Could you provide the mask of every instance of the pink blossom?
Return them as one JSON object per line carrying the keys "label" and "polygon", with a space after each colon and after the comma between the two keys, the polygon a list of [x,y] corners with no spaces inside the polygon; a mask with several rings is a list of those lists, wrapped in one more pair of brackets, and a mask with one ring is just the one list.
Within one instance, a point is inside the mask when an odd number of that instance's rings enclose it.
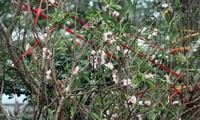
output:
{"label": "pink blossom", "polygon": [[177,120],[183,120],[179,117],[177,117]]}
{"label": "pink blossom", "polygon": [[48,79],[52,79],[51,74],[51,70],[50,68],[47,72],[46,70],[46,78]]}
{"label": "pink blossom", "polygon": [[96,55],[96,51],[92,50],[91,54],[94,55]]}
{"label": "pink blossom", "polygon": [[101,58],[100,65],[105,64],[105,55],[106,55],[104,51],[102,51],[101,54]]}
{"label": "pink blossom", "polygon": [[116,41],[116,40],[112,38],[109,43],[112,44]]}
{"label": "pink blossom", "polygon": [[128,49],[125,49],[123,53],[126,54],[130,52]]}
{"label": "pink blossom", "polygon": [[110,32],[105,33],[103,35],[103,39],[105,42],[110,41],[110,40],[112,37],[112,33]]}
{"label": "pink blossom", "polygon": [[105,66],[112,70],[114,67],[112,63],[110,62],[106,64],[105,65]]}
{"label": "pink blossom", "polygon": [[126,86],[132,85],[132,83],[130,79],[123,79],[123,85]]}
{"label": "pink blossom", "polygon": [[56,3],[55,2],[55,0],[47,0],[52,4]]}
{"label": "pink blossom", "polygon": [[43,53],[42,51],[43,57],[47,57],[45,58],[50,59],[52,54],[50,50],[47,50],[47,48],[44,48],[42,49]]}
{"label": "pink blossom", "polygon": [[114,82],[117,83],[118,83],[118,79],[117,75],[118,71],[117,70],[113,70],[115,71],[112,71],[112,77]]}
{"label": "pink blossom", "polygon": [[42,50],[45,54],[47,50],[48,49],[44,47]]}
{"label": "pink blossom", "polygon": [[48,55],[47,53],[47,59],[48,59],[52,58],[50,57],[52,54],[50,50],[47,50]]}
{"label": "pink blossom", "polygon": [[96,69],[97,68],[98,60],[96,56],[95,60],[92,60],[91,58],[90,62],[93,68]]}
{"label": "pink blossom", "polygon": [[154,29],[153,34],[152,32],[152,36],[157,36],[157,33],[158,29]]}
{"label": "pink blossom", "polygon": [[152,34],[152,36],[157,36],[157,32],[155,30]]}
{"label": "pink blossom", "polygon": [[38,36],[42,42],[44,42],[46,37],[47,37],[47,33],[46,32],[43,36],[43,34],[41,35],[39,34]]}
{"label": "pink blossom", "polygon": [[107,110],[106,113],[108,116],[110,114],[109,110]]}
{"label": "pink blossom", "polygon": [[105,64],[105,59],[101,59],[100,64],[100,65]]}
{"label": "pink blossom", "polygon": [[119,12],[115,11],[114,10],[113,15],[114,17],[118,18],[120,14]]}
{"label": "pink blossom", "polygon": [[81,41],[79,40],[77,40],[76,43],[76,45],[81,45]]}
{"label": "pink blossom", "polygon": [[116,50],[118,51],[122,50],[120,48],[120,46],[116,46]]}
{"label": "pink blossom", "polygon": [[115,120],[118,116],[118,114],[114,113],[116,114],[112,114],[111,116],[111,120]]}
{"label": "pink blossom", "polygon": [[142,115],[140,114],[137,115],[138,119],[138,120],[142,120]]}
{"label": "pink blossom", "polygon": [[151,101],[147,100],[145,100],[144,104],[148,105],[146,106],[151,106]]}
{"label": "pink blossom", "polygon": [[95,62],[93,64],[92,62],[92,66],[94,67],[95,70],[97,67],[97,63]]}
{"label": "pink blossom", "polygon": [[66,79],[68,83],[70,83],[72,79],[71,77],[67,77]]}
{"label": "pink blossom", "polygon": [[78,73],[79,69],[79,66],[76,66],[72,73],[74,74],[74,75]]}
{"label": "pink blossom", "polygon": [[81,28],[84,30],[88,30],[90,28],[90,24],[86,23],[88,24],[86,24]]}
{"label": "pink blossom", "polygon": [[135,104],[136,102],[136,97],[135,96],[130,96],[132,97],[128,100],[128,104],[129,103]]}
{"label": "pink blossom", "polygon": [[145,78],[154,78],[154,75],[151,73],[147,73],[149,74],[145,75]]}

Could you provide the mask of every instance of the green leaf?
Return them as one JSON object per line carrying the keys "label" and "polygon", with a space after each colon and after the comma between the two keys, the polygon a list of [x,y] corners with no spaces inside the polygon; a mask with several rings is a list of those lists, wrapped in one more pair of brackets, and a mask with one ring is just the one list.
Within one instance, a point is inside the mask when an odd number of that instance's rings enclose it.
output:
{"label": "green leaf", "polygon": [[155,86],[150,80],[146,80],[146,81],[149,85],[151,88],[155,90]]}
{"label": "green leaf", "polygon": [[155,69],[151,66],[142,66],[142,69],[147,70],[154,72],[155,72]]}
{"label": "green leaf", "polygon": [[103,3],[108,4],[106,0],[101,0]]}
{"label": "green leaf", "polygon": [[135,84],[134,83],[133,89],[139,88],[141,83],[141,82],[142,81],[138,82]]}
{"label": "green leaf", "polygon": [[93,118],[99,120],[99,118],[97,114],[93,112],[90,112],[89,115]]}
{"label": "green leaf", "polygon": [[129,16],[132,17],[134,16],[134,10],[133,6],[134,6],[132,2],[130,1],[132,0],[127,0],[129,8]]}
{"label": "green leaf", "polygon": [[106,118],[102,118],[101,120],[108,120]]}
{"label": "green leaf", "polygon": [[121,6],[116,4],[112,4],[110,7],[117,11],[121,10],[123,8]]}
{"label": "green leaf", "polygon": [[154,111],[152,111],[151,114],[151,120],[156,120],[156,115]]}

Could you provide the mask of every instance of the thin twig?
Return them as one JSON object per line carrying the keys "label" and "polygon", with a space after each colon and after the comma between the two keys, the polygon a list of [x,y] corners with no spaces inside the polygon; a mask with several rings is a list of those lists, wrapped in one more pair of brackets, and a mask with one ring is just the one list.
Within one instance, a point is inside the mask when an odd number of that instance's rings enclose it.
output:
{"label": "thin twig", "polygon": [[61,97],[60,105],[58,106],[55,117],[55,120],[59,120],[59,116],[61,111],[62,110],[65,99],[66,99],[72,95],[68,94],[66,97]]}
{"label": "thin twig", "polygon": [[51,103],[46,106],[42,111],[42,113],[48,108],[58,99],[59,95],[57,95],[55,99],[53,99]]}
{"label": "thin twig", "polygon": [[19,14],[20,16],[21,6],[21,0],[18,0],[17,5],[16,11],[13,18],[12,19],[11,25],[9,27],[7,31],[7,35],[8,34],[12,33],[14,29],[18,19]]}

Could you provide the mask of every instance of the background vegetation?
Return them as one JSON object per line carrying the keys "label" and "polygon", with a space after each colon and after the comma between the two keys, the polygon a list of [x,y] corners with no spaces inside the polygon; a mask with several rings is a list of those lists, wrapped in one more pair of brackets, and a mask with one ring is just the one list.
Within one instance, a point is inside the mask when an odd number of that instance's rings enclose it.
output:
{"label": "background vegetation", "polygon": [[[199,95],[200,76],[199,47],[200,42],[199,33],[200,4],[199,0],[108,0],[76,0],[72,1],[34,0],[1,0],[0,6],[5,6],[0,8],[1,19],[0,22],[0,58],[1,96],[4,92],[12,97],[25,94],[30,103],[35,106],[33,116],[29,119],[47,119],[66,120],[70,119],[74,120],[91,119],[103,120],[120,119],[158,120],[163,119],[186,120],[199,118],[200,112],[199,104],[200,100]],[[26,114],[19,110],[15,110],[15,115],[20,114],[20,117],[25,119]],[[7,119],[11,119],[4,110],[1,103],[1,110]]]}

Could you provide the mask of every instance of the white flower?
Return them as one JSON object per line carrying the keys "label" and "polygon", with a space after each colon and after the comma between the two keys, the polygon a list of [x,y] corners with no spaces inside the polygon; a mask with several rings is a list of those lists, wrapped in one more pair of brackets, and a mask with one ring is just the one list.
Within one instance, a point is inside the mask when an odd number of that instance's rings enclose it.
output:
{"label": "white flower", "polygon": [[69,86],[65,88],[65,92],[68,93],[69,91]]}
{"label": "white flower", "polygon": [[171,104],[175,105],[179,104],[179,101],[175,101]]}
{"label": "white flower", "polygon": [[169,83],[172,82],[170,80],[170,76],[166,74],[163,76],[165,77],[165,81]]}
{"label": "white flower", "polygon": [[152,17],[149,19],[153,20],[156,18]]}
{"label": "white flower", "polygon": [[149,34],[148,37],[148,39],[152,39],[153,38],[151,34]]}
{"label": "white flower", "polygon": [[197,50],[198,49],[193,49],[193,52],[196,52]]}
{"label": "white flower", "polygon": [[168,7],[168,4],[167,3],[163,3],[161,6],[164,8]]}
{"label": "white flower", "polygon": [[105,66],[112,70],[114,67],[112,63],[110,62],[106,64],[105,65]]}
{"label": "white flower", "polygon": [[143,101],[139,101],[138,104],[138,105],[142,106],[143,105]]}
{"label": "white flower", "polygon": [[154,53],[150,58],[151,58],[152,60],[156,57]]}
{"label": "white flower", "polygon": [[147,30],[147,27],[143,27],[142,29],[138,29],[138,32],[143,33]]}

